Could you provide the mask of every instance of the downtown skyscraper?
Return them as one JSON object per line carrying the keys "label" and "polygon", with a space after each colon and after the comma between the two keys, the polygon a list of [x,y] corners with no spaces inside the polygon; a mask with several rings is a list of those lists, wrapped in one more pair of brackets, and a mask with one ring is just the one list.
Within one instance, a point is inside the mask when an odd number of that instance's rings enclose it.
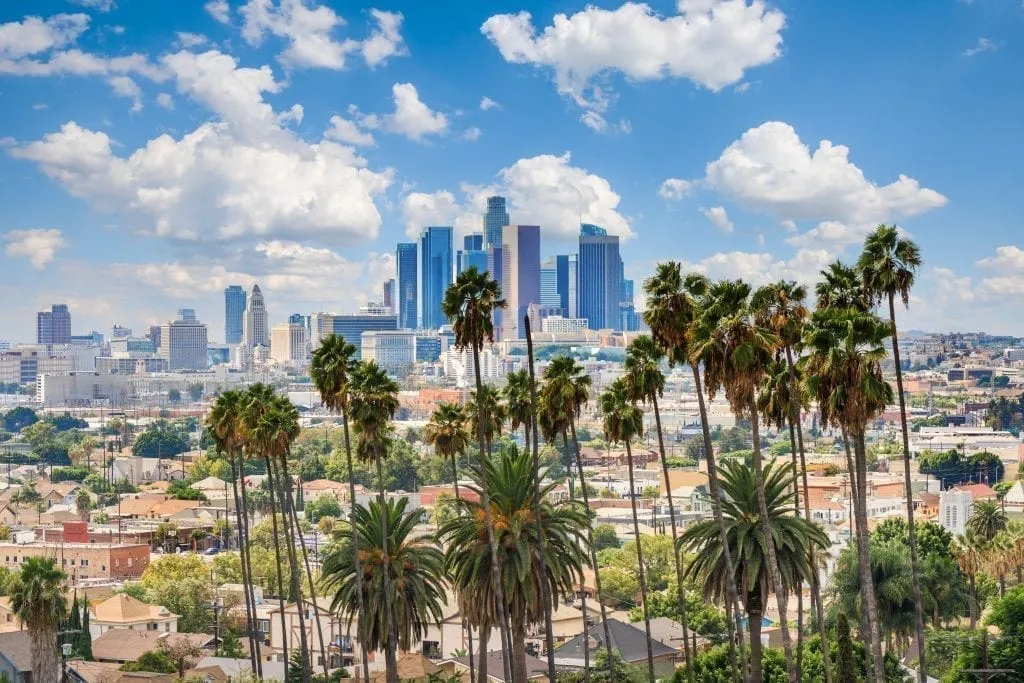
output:
{"label": "downtown skyscraper", "polygon": [[241,344],[243,338],[244,328],[244,320],[247,302],[247,296],[244,288],[238,285],[231,285],[224,289],[225,308],[224,343],[231,345]]}
{"label": "downtown skyscraper", "polygon": [[578,255],[555,255],[556,287],[563,316],[570,318],[578,318]]}
{"label": "downtown skyscraper", "polygon": [[525,338],[525,327],[523,321],[529,310],[531,305],[541,305],[540,226],[531,225],[513,225],[504,227],[502,234],[502,277],[500,281],[502,294],[507,303],[506,313],[503,317],[500,335],[500,340]]}
{"label": "downtown skyscraper", "polygon": [[417,243],[398,243],[396,252],[398,329],[416,329],[418,325],[418,276]]}
{"label": "downtown skyscraper", "polygon": [[487,209],[484,219],[484,241],[483,248],[488,249],[494,247],[500,248],[502,241],[502,231],[505,226],[509,225],[510,221],[507,205],[506,198],[501,196],[492,196],[487,198]]}
{"label": "downtown skyscraper", "polygon": [[582,224],[580,233],[578,262],[579,300],[579,317],[588,319],[588,327],[593,330],[620,328],[621,276],[621,261],[619,251],[619,236],[611,236],[601,227],[589,224]]}
{"label": "downtown skyscraper", "polygon": [[483,272],[488,269],[487,262],[487,253],[484,248],[484,233],[471,233],[463,237],[463,248],[456,252],[456,274],[460,274],[470,267],[476,267],[478,271]]}
{"label": "downtown skyscraper", "polygon": [[68,344],[71,340],[71,318],[69,309],[66,304],[53,304],[50,311],[41,311],[37,313],[36,340],[37,344]]}
{"label": "downtown skyscraper", "polygon": [[254,284],[249,298],[245,315],[244,334],[244,344],[251,349],[260,346],[269,348],[270,343],[269,332],[268,316],[263,295],[258,285]]}
{"label": "downtown skyscraper", "polygon": [[421,313],[421,326],[426,329],[437,328],[449,322],[442,312],[442,303],[445,293],[452,282],[453,274],[453,229],[449,226],[434,226],[423,229],[420,238],[420,275],[422,308]]}

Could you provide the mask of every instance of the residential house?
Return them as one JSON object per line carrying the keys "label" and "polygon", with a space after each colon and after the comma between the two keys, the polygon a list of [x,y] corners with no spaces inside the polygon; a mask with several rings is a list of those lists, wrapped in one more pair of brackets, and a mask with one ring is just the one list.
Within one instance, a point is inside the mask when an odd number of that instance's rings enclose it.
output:
{"label": "residential house", "polygon": [[0,633],[0,679],[6,678],[12,683],[43,683],[32,678],[31,638],[28,631],[14,631],[12,632]]}
{"label": "residential house", "polygon": [[[676,650],[679,655],[683,655],[684,651],[682,624],[667,617],[658,617],[651,620],[650,625],[652,639]],[[698,652],[710,647],[710,640],[698,635],[690,628],[690,645]]]}
{"label": "residential house", "polygon": [[[469,681],[470,669],[469,656],[465,657],[448,659],[441,662],[440,667],[447,676],[460,675],[460,681]],[[501,650],[487,652],[487,680],[491,683],[507,683],[504,674]],[[546,680],[548,672],[547,662],[527,654],[526,658],[527,680]]]}
{"label": "residential house", "polygon": [[1017,480],[1007,492],[1003,499],[1003,503],[1008,511],[1020,512],[1024,512],[1024,482]]}
{"label": "residential house", "polygon": [[[314,668],[322,668],[324,656],[327,656],[329,668],[344,666],[350,668],[357,662],[357,645],[354,638],[348,634],[356,632],[357,620],[353,619],[351,631],[346,620],[330,610],[331,599],[327,597],[318,597],[316,606],[312,600],[305,599],[301,603],[304,611],[306,639],[313,661]],[[298,603],[285,604],[284,613],[284,626],[282,630],[280,607],[276,605],[267,610],[270,629],[270,646],[283,651],[287,636],[288,649],[292,651],[300,647],[300,636]],[[327,653],[320,650],[317,620],[322,630],[324,643]]]}
{"label": "residential house", "polygon": [[[253,680],[251,663],[249,659],[234,659],[211,656],[207,656],[200,660],[193,669],[186,672],[186,680],[193,680],[230,683],[234,681]],[[287,681],[286,670],[287,666],[285,662],[270,662],[264,661],[261,666],[263,675],[261,680],[266,683]]]}
{"label": "residential house", "polygon": [[176,633],[179,615],[171,613],[166,607],[150,605],[123,593],[119,593],[91,607],[90,632],[94,640],[110,630],[121,629],[140,631],[154,631],[162,633]]}
{"label": "residential house", "polygon": [[[599,623],[590,627],[585,634],[580,634],[566,643],[554,653],[556,666],[575,669],[582,669],[584,665],[583,647],[588,648],[590,661],[594,662],[599,651],[606,647],[603,623]],[[624,661],[634,664],[645,662],[648,654],[648,643],[645,630],[616,619],[609,619],[608,623],[612,648],[618,650]],[[680,658],[677,650],[652,638],[650,644],[653,654],[656,677],[670,677],[674,672],[676,663]]]}
{"label": "residential house", "polygon": [[120,672],[120,665],[115,663],[77,660],[69,660],[67,664],[68,683],[176,683],[178,679],[177,674],[142,672]]}
{"label": "residential house", "polygon": [[184,641],[188,641],[200,648],[209,649],[213,647],[213,636],[208,634],[184,633],[173,633],[150,631],[109,630],[93,640],[92,646],[94,661],[122,663],[137,660],[142,654],[157,649],[165,642],[169,647]]}

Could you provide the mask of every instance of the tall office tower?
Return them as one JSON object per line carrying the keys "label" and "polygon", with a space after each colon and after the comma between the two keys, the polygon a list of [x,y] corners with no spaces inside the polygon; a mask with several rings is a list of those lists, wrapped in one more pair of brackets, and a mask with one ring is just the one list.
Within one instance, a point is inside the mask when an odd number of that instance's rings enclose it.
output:
{"label": "tall office tower", "polygon": [[398,316],[384,312],[382,307],[368,306],[361,308],[360,312],[356,314],[315,313],[311,316],[314,322],[313,347],[316,348],[324,337],[334,334],[342,337],[356,348],[356,359],[361,359],[362,339],[362,333],[369,331],[394,331],[399,328]]}
{"label": "tall office tower", "polygon": [[404,329],[416,329],[418,325],[418,278],[417,245],[413,243],[399,243],[397,247],[396,262],[397,271],[398,327]]}
{"label": "tall office tower", "polygon": [[395,288],[396,284],[395,279],[389,279],[384,281],[382,289],[383,299],[383,303],[385,307],[393,309],[395,308]]}
{"label": "tall office tower", "polygon": [[449,322],[442,312],[442,303],[445,293],[452,282],[453,231],[451,227],[443,226],[435,226],[424,228],[420,236],[421,296],[421,326],[426,329],[435,329]]}
{"label": "tall office tower", "polygon": [[306,317],[302,314],[298,313],[294,313],[289,315],[288,322],[290,324],[295,324],[302,325],[304,328],[306,325]]}
{"label": "tall office tower", "polygon": [[177,311],[177,319],[185,321],[193,322],[197,320],[194,308],[179,308]]}
{"label": "tall office tower", "polygon": [[463,248],[456,253],[456,273],[460,274],[470,267],[476,267],[478,271],[483,272],[487,270],[487,251],[484,250],[483,244],[484,238],[483,233],[472,233],[464,237]]}
{"label": "tall office tower", "polygon": [[639,327],[639,317],[635,309],[634,294],[634,280],[623,278],[620,282],[620,320],[619,329],[629,332],[638,331]]}
{"label": "tall office tower", "polygon": [[563,311],[563,316],[567,318],[576,318],[578,310],[578,257],[574,255],[559,255],[555,256],[557,289],[559,300],[559,305]]}
{"label": "tall office tower", "polygon": [[71,318],[67,304],[53,304],[50,311],[42,311],[37,313],[37,344],[66,344],[71,342]]}
{"label": "tall office tower", "polygon": [[618,328],[620,324],[620,308],[621,296],[620,291],[619,240],[618,236],[610,236],[600,227],[586,224],[581,227],[579,243],[578,279],[579,285],[579,306],[578,317],[588,319],[589,328],[594,330]]}
{"label": "tall office tower", "polygon": [[270,358],[280,363],[295,366],[303,365],[306,359],[307,337],[307,331],[304,322],[291,322],[275,325],[271,330]]}
{"label": "tall office tower", "polygon": [[541,296],[540,235],[540,226],[513,225],[504,227],[502,235],[502,294],[507,303],[507,314],[503,319],[500,340],[525,338],[525,327],[523,321],[530,309],[531,305],[539,305]]}
{"label": "tall office tower", "polygon": [[160,325],[151,325],[149,328],[149,333],[147,335],[152,342],[155,348],[159,349],[161,340],[161,331],[162,329]]}
{"label": "tall office tower", "polygon": [[542,263],[540,273],[540,304],[546,307],[562,307],[557,285],[557,263],[555,258],[550,258]]}
{"label": "tall office tower", "polygon": [[[502,298],[506,297],[503,285],[503,250],[499,243],[498,245],[487,248],[487,270],[491,278],[498,283],[502,290]],[[501,340],[500,331],[502,326],[503,318],[507,315],[507,311],[497,308],[492,311],[492,325],[495,332],[495,339]]]}
{"label": "tall office tower", "polygon": [[118,339],[127,338],[132,336],[132,329],[128,328],[115,324],[111,330],[111,340]]}
{"label": "tall office tower", "polygon": [[207,348],[207,326],[194,319],[190,320],[180,319],[163,323],[160,338],[159,355],[167,361],[168,370],[203,370],[207,368],[209,363]]}
{"label": "tall office tower", "polygon": [[226,344],[240,344],[243,338],[244,330],[244,322],[247,300],[246,292],[240,285],[232,285],[224,288],[225,308],[224,339]]}
{"label": "tall office tower", "polygon": [[502,229],[510,223],[509,215],[507,210],[506,197],[492,196],[487,198],[487,211],[484,218],[484,241],[483,248],[500,247],[502,243]]}
{"label": "tall office tower", "polygon": [[254,285],[249,297],[245,317],[244,343],[247,347],[252,348],[259,346],[269,347],[269,329],[267,312],[263,295],[258,285]]}

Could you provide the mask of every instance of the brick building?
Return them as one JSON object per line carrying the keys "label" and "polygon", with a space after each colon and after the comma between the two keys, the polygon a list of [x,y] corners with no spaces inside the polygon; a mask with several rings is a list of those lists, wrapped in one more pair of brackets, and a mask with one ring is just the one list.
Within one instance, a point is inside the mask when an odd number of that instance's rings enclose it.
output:
{"label": "brick building", "polygon": [[84,579],[122,579],[139,578],[149,564],[150,558],[150,547],[144,544],[124,545],[101,543],[87,543],[67,542],[56,544],[35,541],[30,543],[0,543],[0,566],[17,572],[28,557],[50,557],[56,559],[58,567],[65,571],[72,582]]}

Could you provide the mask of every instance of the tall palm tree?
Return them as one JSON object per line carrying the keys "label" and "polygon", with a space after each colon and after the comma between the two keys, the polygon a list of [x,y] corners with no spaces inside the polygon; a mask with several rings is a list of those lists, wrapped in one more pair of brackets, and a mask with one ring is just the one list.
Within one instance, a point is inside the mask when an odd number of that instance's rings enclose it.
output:
{"label": "tall palm tree", "polygon": [[976,584],[977,575],[981,572],[984,564],[985,542],[968,529],[962,536],[955,538],[951,546],[950,551],[964,575],[968,578],[970,593],[970,608],[969,612],[970,626],[972,630],[976,628],[979,614]]}
{"label": "tall palm tree", "polygon": [[[328,410],[340,414],[342,418],[349,485],[349,512],[356,581],[361,583],[363,574],[360,566],[359,537],[355,530],[355,484],[349,424],[349,383],[356,351],[355,346],[345,341],[343,337],[332,334],[324,338],[318,348],[313,352],[310,373],[311,378],[321,396],[322,403]],[[360,640],[361,659],[364,679],[369,680],[368,646]],[[355,588],[359,602],[359,623],[363,622],[363,591],[358,584]]]}
{"label": "tall palm tree", "polygon": [[[243,500],[245,496],[242,421],[245,397],[240,391],[227,390],[217,397],[206,419],[207,428],[213,436],[215,446],[228,459],[231,469],[232,487],[238,530],[239,555],[243,582],[243,592],[246,614],[246,634],[252,645],[249,649],[251,668],[258,676],[262,676],[262,662],[259,639],[256,634],[255,598],[248,542],[248,521]],[[241,496],[239,489],[241,482]]]}
{"label": "tall palm tree", "polygon": [[[763,469],[763,480],[743,464],[734,461],[722,463],[720,483],[725,495],[722,505],[727,528],[726,541],[736,562],[731,573],[724,559],[724,549],[717,525],[711,520],[700,521],[686,528],[678,543],[695,554],[687,575],[705,580],[705,595],[710,599],[721,599],[730,583],[739,583],[744,593],[750,639],[750,667],[754,683],[762,681],[760,633],[765,600],[772,591],[780,589],[771,569],[770,549],[774,548],[774,554],[782,569],[780,576],[787,586],[808,579],[815,570],[809,560],[811,547],[824,551],[831,543],[819,525],[794,515],[789,491],[794,476],[789,464],[767,463]],[[768,509],[767,536],[762,521],[762,495]]]}
{"label": "tall palm tree", "polygon": [[658,398],[664,395],[665,378],[660,368],[660,364],[664,358],[664,353],[649,335],[642,335],[635,338],[629,345],[626,351],[625,366],[625,377],[631,400],[651,405],[654,413],[660,457],[670,513],[675,565],[684,649],[684,660],[688,670],[692,665],[689,643],[689,628],[685,604],[685,592],[683,588],[683,576],[681,554],[677,546],[678,535],[677,524],[665,449]]}
{"label": "tall palm tree", "polygon": [[[730,575],[734,575],[732,557],[726,538],[726,528],[722,514],[716,462],[702,384],[700,361],[692,357],[691,344],[694,326],[707,293],[709,282],[701,275],[683,276],[680,264],[676,262],[658,263],[656,274],[647,280],[644,285],[647,296],[644,318],[651,330],[652,338],[665,352],[670,366],[685,363],[691,368],[701,421],[713,515],[719,530],[724,562]],[[741,678],[736,646],[742,652],[744,648],[744,636],[739,624],[741,617],[739,597],[736,584],[728,581],[725,587],[727,625],[729,633],[729,652],[733,680],[737,681]],[[747,681],[748,677],[744,671],[742,678]]]}
{"label": "tall palm tree", "polygon": [[882,412],[892,399],[892,388],[882,377],[881,364],[886,355],[884,341],[890,335],[889,325],[871,314],[853,308],[839,309],[819,309],[814,314],[805,333],[805,345],[810,353],[805,362],[805,380],[810,393],[816,397],[823,422],[842,426],[845,443],[853,442],[855,458],[852,464],[851,478],[855,483],[854,502],[859,565],[866,609],[862,612],[868,631],[867,638],[873,662],[873,677],[879,681],[885,680],[877,610],[871,573],[866,503],[867,491],[866,483],[867,475],[865,437],[868,422]]}
{"label": "tall palm tree", "polygon": [[66,618],[67,606],[63,586],[66,574],[56,566],[56,558],[28,557],[10,587],[10,609],[29,632],[32,670],[32,681],[57,681],[61,677],[58,654],[58,626]]}
{"label": "tall palm tree", "polygon": [[533,417],[531,401],[531,388],[529,376],[527,369],[521,369],[508,374],[506,378],[506,385],[502,393],[504,404],[505,412],[513,432],[521,426],[523,427],[524,437],[524,444],[529,448],[531,431],[533,427]]}
{"label": "tall palm tree", "polygon": [[1001,597],[1005,592],[1005,567],[1003,561],[1002,544],[996,542],[997,536],[1006,529],[1009,522],[1008,516],[998,503],[994,501],[980,501],[973,504],[971,514],[966,523],[966,528],[975,536],[986,544],[986,564],[991,567],[998,578]]}
{"label": "tall palm tree", "polygon": [[475,436],[479,433],[479,424],[483,422],[483,443],[485,451],[489,451],[493,442],[501,433],[507,418],[504,404],[501,399],[501,394],[493,385],[481,385],[479,390],[470,391],[469,400],[464,406],[467,420],[467,426]]}
{"label": "tall palm tree", "polygon": [[[360,460],[376,464],[380,505],[384,509],[386,497],[385,493],[386,485],[383,473],[383,461],[387,454],[392,433],[391,422],[399,404],[398,398],[399,386],[373,361],[361,361],[355,366],[351,376],[351,410],[357,433],[360,437],[357,454]],[[384,593],[383,600],[386,611],[386,621],[389,643],[396,643],[398,639],[392,606],[390,557],[387,545],[389,534],[387,527],[389,514],[381,514],[379,520],[381,527],[380,535],[383,557],[382,585]],[[398,679],[396,651],[393,647],[385,650],[385,655],[388,683],[397,683]]]}
{"label": "tall palm tree", "polygon": [[[368,507],[354,506],[354,528],[361,550],[357,551],[351,534],[345,533],[337,548],[324,558],[323,581],[326,589],[334,591],[331,609],[347,620],[349,629],[357,616],[359,637],[369,649],[393,653],[398,649],[408,651],[428,633],[429,627],[439,625],[443,618],[444,592],[444,558],[432,535],[415,534],[420,515],[415,512],[407,512],[408,499],[370,501]],[[364,554],[358,569],[356,564],[359,553]],[[380,535],[387,529],[387,539]]]}
{"label": "tall palm tree", "polygon": [[879,225],[873,233],[867,237],[858,265],[865,291],[874,304],[887,299],[892,333],[892,349],[896,375],[904,453],[904,483],[907,506],[908,538],[915,610],[915,633],[917,641],[919,662],[918,675],[920,683],[926,683],[926,670],[924,628],[920,575],[914,516],[911,474],[911,457],[895,309],[895,301],[897,294],[905,306],[909,305],[910,292],[915,280],[915,273],[921,265],[920,249],[913,241],[900,236],[895,225]]}
{"label": "tall palm tree", "polygon": [[[442,403],[433,412],[424,432],[425,443],[433,446],[438,456],[451,459],[454,490],[456,501],[462,500],[459,484],[458,459],[465,453],[471,440],[470,433],[466,426],[467,421],[466,414],[462,407],[453,403]],[[472,631],[465,626],[465,618],[463,614],[463,624],[468,636],[470,668],[470,679],[474,674],[474,659]]]}
{"label": "tall palm tree", "polygon": [[[705,388],[711,398],[722,389],[734,415],[750,417],[755,475],[762,487],[757,490],[764,537],[770,536],[767,504],[763,489],[763,467],[759,433],[759,417],[757,409],[757,390],[779,345],[779,338],[772,330],[762,325],[751,303],[751,287],[742,281],[725,281],[713,284],[708,293],[708,302],[694,328],[692,354],[703,361],[705,367],[704,380]],[[797,674],[788,624],[788,587],[782,580],[774,546],[767,544],[769,566],[779,610],[780,629],[788,676],[791,683],[797,683]]]}
{"label": "tall palm tree", "polygon": [[[541,394],[540,423],[545,432],[545,438],[552,444],[560,434],[566,444],[571,433],[574,460],[585,509],[590,510],[589,497],[576,430],[576,422],[589,399],[592,381],[582,366],[569,356],[558,356],[551,361],[544,371],[544,382]],[[609,662],[613,657],[611,635],[598,567],[597,551],[593,541],[593,519],[588,511],[587,524],[587,538],[591,556],[591,565],[594,569],[595,586],[604,634],[604,641]],[[581,590],[584,617],[586,613],[585,590]],[[585,648],[585,659],[589,661],[589,650]]]}
{"label": "tall palm tree", "polygon": [[[498,560],[503,565],[504,591],[512,626],[514,650],[513,682],[524,683],[527,679],[525,640],[528,628],[543,623],[545,611],[541,581],[546,574],[550,599],[554,608],[559,598],[571,595],[582,578],[583,568],[588,562],[587,552],[589,543],[583,533],[589,513],[576,501],[549,502],[548,495],[557,484],[551,482],[542,487],[540,508],[535,508],[533,463],[530,451],[510,445],[471,471],[479,501],[463,499],[455,502],[462,513],[445,522],[438,535],[447,544],[446,563],[462,609],[471,616],[471,622],[486,628],[496,615],[494,605],[498,597],[489,576],[493,560],[483,510],[483,482],[491,488],[490,504],[492,517],[504,520],[497,528],[499,553]],[[485,678],[486,639],[481,633],[481,681]],[[546,558],[541,558],[540,543],[544,543]],[[539,571],[542,560],[546,566],[546,572]]]}
{"label": "tall palm tree", "polygon": [[[489,428],[489,407],[484,402],[485,397],[481,375],[480,356],[485,342],[493,343],[493,314],[506,307],[506,301],[502,298],[500,285],[486,272],[481,273],[476,267],[471,266],[461,273],[445,293],[442,309],[446,317],[452,322],[456,347],[461,350],[472,346],[476,392],[476,426],[480,465],[489,457],[485,449],[485,429]],[[512,668],[508,657],[509,627],[505,604],[499,559],[490,507],[490,491],[485,479],[480,487],[492,557],[492,574],[498,606],[499,626],[502,636],[502,660],[506,680],[511,678]],[[489,468],[481,467],[481,472],[486,476]]]}
{"label": "tall palm tree", "polygon": [[627,463],[630,488],[630,498],[638,565],[638,577],[642,599],[642,609],[647,641],[647,659],[649,680],[653,683],[655,679],[646,576],[636,504],[637,493],[634,481],[634,472],[631,442],[643,429],[643,413],[630,398],[628,386],[622,377],[612,383],[599,397],[599,408],[606,438],[610,444],[620,442],[624,444],[627,455]]}
{"label": "tall palm tree", "polygon": [[871,309],[871,302],[870,297],[863,287],[859,271],[837,260],[826,267],[820,274],[822,278],[815,286],[815,291],[818,309],[853,309],[864,313]]}

